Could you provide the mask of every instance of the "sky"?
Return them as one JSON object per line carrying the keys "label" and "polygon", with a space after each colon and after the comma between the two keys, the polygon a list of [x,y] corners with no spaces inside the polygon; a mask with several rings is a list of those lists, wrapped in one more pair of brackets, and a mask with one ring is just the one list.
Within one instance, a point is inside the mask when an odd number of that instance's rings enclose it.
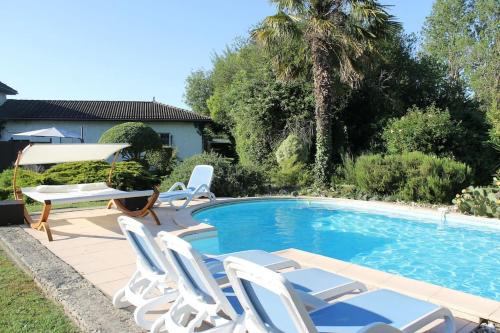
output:
{"label": "sky", "polygon": [[[186,107],[183,97],[186,77],[194,70],[201,68],[210,69],[213,56],[221,52],[239,37],[247,36],[250,29],[266,16],[274,13],[274,8],[268,0],[83,0],[75,1],[57,0],[0,0],[0,81],[17,90],[19,94],[10,98],[29,99],[125,100],[149,101],[154,97],[157,101],[180,107]],[[433,0],[381,0],[383,4],[392,6],[388,9],[403,25],[406,32],[419,32],[432,7]]]}

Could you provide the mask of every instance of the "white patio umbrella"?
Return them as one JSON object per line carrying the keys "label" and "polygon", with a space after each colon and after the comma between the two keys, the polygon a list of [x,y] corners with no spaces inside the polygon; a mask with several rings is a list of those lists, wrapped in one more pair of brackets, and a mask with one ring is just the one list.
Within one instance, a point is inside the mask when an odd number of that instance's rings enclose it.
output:
{"label": "white patio umbrella", "polygon": [[13,134],[13,136],[20,136],[43,137],[59,137],[61,143],[61,138],[76,138],[81,140],[79,141],[83,141],[79,134],[56,128],[57,127],[53,127],[49,128],[37,130],[25,132]]}

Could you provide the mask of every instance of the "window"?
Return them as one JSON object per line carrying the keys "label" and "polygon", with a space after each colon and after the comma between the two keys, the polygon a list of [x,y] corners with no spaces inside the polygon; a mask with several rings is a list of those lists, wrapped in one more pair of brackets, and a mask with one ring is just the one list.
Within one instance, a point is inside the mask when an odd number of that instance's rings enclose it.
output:
{"label": "window", "polygon": [[172,144],[173,138],[171,134],[169,133],[159,133],[161,140],[163,145],[167,146],[171,146]]}

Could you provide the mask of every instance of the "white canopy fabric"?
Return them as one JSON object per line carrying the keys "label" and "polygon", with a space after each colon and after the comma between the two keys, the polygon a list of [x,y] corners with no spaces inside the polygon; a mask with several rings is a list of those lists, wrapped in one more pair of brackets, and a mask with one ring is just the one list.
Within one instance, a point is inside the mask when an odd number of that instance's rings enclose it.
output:
{"label": "white canopy fabric", "polygon": [[129,144],[33,144],[26,147],[23,151],[18,165],[51,164],[67,162],[87,161],[96,160],[105,160],[120,150],[130,146]]}
{"label": "white canopy fabric", "polygon": [[25,132],[13,134],[15,136],[22,136],[43,137],[49,137],[70,138],[80,138],[80,135],[75,133],[56,128],[57,127],[52,127],[50,128],[49,128],[37,130]]}

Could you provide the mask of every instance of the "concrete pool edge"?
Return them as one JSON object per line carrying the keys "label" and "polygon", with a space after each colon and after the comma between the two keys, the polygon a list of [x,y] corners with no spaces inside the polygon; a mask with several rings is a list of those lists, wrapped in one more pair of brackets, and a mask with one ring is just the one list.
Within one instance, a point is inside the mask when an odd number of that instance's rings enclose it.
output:
{"label": "concrete pool edge", "polygon": [[[430,301],[450,308],[458,317],[477,322],[483,319],[500,323],[500,302],[490,299],[416,280],[372,269],[351,263],[296,249],[283,249],[277,252],[284,255],[292,255],[294,259],[298,260],[297,256],[302,259],[304,266],[312,266],[335,272],[379,288],[391,289],[424,300]],[[190,207],[185,210],[177,212],[177,218],[196,223],[192,215],[204,209],[220,205],[251,201],[274,199],[292,200],[297,199],[320,201],[335,203],[354,208],[361,208],[376,211],[396,213],[422,218],[431,216],[437,219],[443,214],[436,209],[402,205],[391,203],[332,198],[272,196],[268,197],[234,198],[217,199],[215,204],[207,203]],[[478,226],[486,226],[500,229],[500,220],[471,216],[455,213],[448,213],[448,218],[458,222]],[[203,224],[208,228],[199,228],[198,230],[178,233],[180,237],[216,230],[216,228],[207,224]],[[309,259],[304,262],[304,257]]]}

